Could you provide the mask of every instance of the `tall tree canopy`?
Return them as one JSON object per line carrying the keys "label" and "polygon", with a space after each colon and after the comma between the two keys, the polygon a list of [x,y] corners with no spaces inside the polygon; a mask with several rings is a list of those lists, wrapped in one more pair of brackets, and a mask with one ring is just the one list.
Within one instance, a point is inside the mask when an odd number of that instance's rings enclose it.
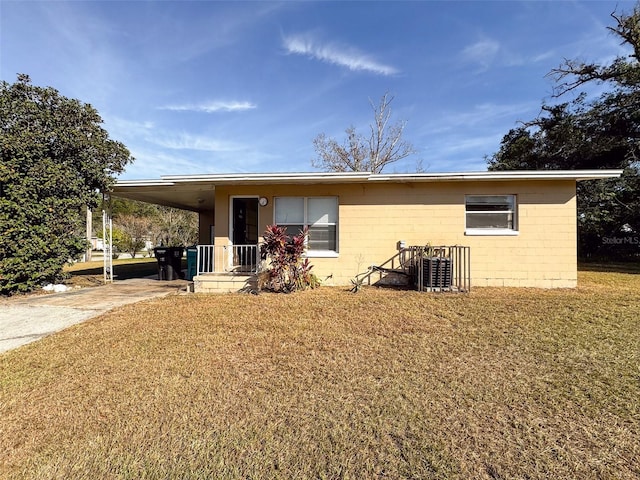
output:
{"label": "tall tree canopy", "polygon": [[601,253],[605,254],[602,238],[627,232],[640,233],[640,4],[629,14],[611,14],[617,25],[608,28],[630,51],[629,55],[619,56],[607,66],[573,60],[568,60],[549,73],[556,81],[554,97],[560,97],[590,83],[596,82],[608,86],[607,90],[596,99],[588,100],[584,92],[569,102],[553,105],[543,105],[541,116],[511,131],[503,138],[500,150],[487,160],[491,170],[534,169],[580,169],[621,168],[625,171],[619,180],[579,182],[577,193],[580,254],[584,256]]}
{"label": "tall tree canopy", "polygon": [[318,157],[312,160],[312,166],[327,171],[343,172],[352,171],[359,171],[379,173],[388,165],[409,156],[415,152],[413,145],[402,138],[406,122],[402,121],[391,124],[391,104],[394,97],[385,92],[377,106],[371,100],[370,102],[374,115],[374,123],[370,125],[370,135],[367,137],[357,132],[354,126],[348,127],[345,131],[347,137],[343,144],[332,138],[327,138],[324,133],[318,135],[313,142]]}
{"label": "tall tree canopy", "polygon": [[84,217],[87,207],[95,207],[99,198],[99,192],[108,190],[114,179],[114,175],[123,171],[125,166],[133,160],[125,146],[109,138],[108,133],[100,126],[102,120],[94,108],[77,100],[64,97],[54,88],[33,86],[28,75],[19,75],[16,83],[12,84],[3,81],[0,85],[0,294],[29,291],[43,283],[60,279],[65,262],[78,257],[86,249]]}

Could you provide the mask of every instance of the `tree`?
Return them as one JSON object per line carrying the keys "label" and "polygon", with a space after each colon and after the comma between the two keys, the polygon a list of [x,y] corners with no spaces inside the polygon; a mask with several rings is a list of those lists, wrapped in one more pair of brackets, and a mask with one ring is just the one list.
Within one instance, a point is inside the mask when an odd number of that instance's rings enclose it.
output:
{"label": "tree", "polygon": [[119,215],[115,222],[117,228],[121,230],[123,234],[116,246],[120,252],[126,252],[130,254],[132,258],[135,258],[136,254],[144,248],[149,238],[153,222],[150,217],[142,216],[136,216],[129,213],[124,215]]}
{"label": "tree", "polygon": [[606,27],[609,31],[620,38],[623,45],[629,46],[633,51],[627,56],[618,56],[610,65],[601,65],[575,60],[566,60],[557,68],[553,70],[548,74],[556,79],[556,85],[554,95],[558,97],[590,82],[611,82],[618,88],[637,90],[640,83],[640,3],[638,3],[631,14],[618,14],[614,11],[610,16],[618,23],[612,27]]}
{"label": "tree", "polygon": [[133,160],[125,146],[109,138],[108,134],[100,125],[102,121],[96,110],[90,105],[62,96],[54,88],[33,86],[28,75],[19,75],[15,84],[0,83],[0,237],[0,295],[29,291],[43,283],[61,279],[64,263],[79,256],[86,248],[84,215],[87,207],[96,207],[100,191],[108,190],[114,179],[114,175],[123,171],[125,166]]}
{"label": "tree", "polygon": [[[109,206],[101,205],[101,209],[110,208],[114,224],[120,234],[117,243],[114,236],[114,245],[122,252],[139,252],[144,246],[147,240],[155,245],[178,246],[187,246],[198,243],[199,227],[198,213],[124,198],[111,197]],[[100,238],[102,234],[102,220],[100,216],[100,222],[94,221],[93,229]],[[95,213],[94,220],[99,216]]]}
{"label": "tree", "polygon": [[580,182],[577,188],[579,239],[579,253],[583,256],[604,253],[602,238],[626,232],[640,233],[640,5],[630,15],[612,13],[618,25],[608,28],[631,48],[631,54],[617,58],[609,65],[588,64],[566,59],[561,66],[549,73],[556,79],[555,97],[561,96],[591,82],[598,82],[609,85],[610,89],[594,100],[587,100],[585,94],[580,94],[572,101],[555,105],[543,105],[541,116],[511,131],[503,138],[500,150],[488,159],[489,170],[534,169],[581,169],[624,168],[622,178],[613,180]]}
{"label": "tree", "polygon": [[162,206],[156,206],[156,212],[153,217],[152,228],[154,235],[155,244],[162,244],[168,246],[186,246],[198,243],[198,213]]}
{"label": "tree", "polygon": [[347,137],[343,144],[331,138],[327,138],[324,133],[318,135],[313,142],[318,157],[312,160],[312,166],[327,171],[341,172],[356,171],[379,173],[388,165],[411,155],[415,152],[413,145],[401,138],[406,124],[404,120],[390,125],[391,111],[391,104],[394,98],[385,92],[377,106],[370,100],[371,107],[374,113],[374,122],[370,127],[370,136],[366,138],[357,132],[354,126],[348,127],[345,131]]}

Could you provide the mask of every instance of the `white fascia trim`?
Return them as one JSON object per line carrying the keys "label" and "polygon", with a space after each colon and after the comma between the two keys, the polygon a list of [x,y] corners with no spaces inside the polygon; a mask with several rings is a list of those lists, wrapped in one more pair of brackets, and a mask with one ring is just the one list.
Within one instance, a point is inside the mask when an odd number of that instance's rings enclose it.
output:
{"label": "white fascia trim", "polygon": [[599,170],[551,170],[529,171],[490,171],[468,172],[433,173],[399,174],[372,174],[368,180],[374,182],[391,182],[395,181],[416,182],[443,181],[462,181],[485,180],[563,180],[563,179],[580,181],[585,180],[613,178],[617,178],[622,174],[623,170],[619,169],[605,169]]}
{"label": "white fascia trim", "polygon": [[290,173],[285,172],[281,173],[259,173],[225,174],[189,175],[167,176],[161,176],[162,180],[181,182],[200,182],[239,183],[243,182],[252,183],[263,183],[276,182],[280,183],[319,182],[339,183],[347,181],[357,181],[366,180],[372,174],[369,172],[322,172]]}
{"label": "white fascia trim", "polygon": [[409,182],[470,181],[545,180],[571,180],[578,181],[599,179],[618,178],[624,170],[618,169],[607,170],[555,170],[533,171],[489,171],[467,172],[429,173],[397,174],[373,174],[369,172],[343,172],[269,173],[217,174],[163,176],[158,180],[121,180],[116,182],[115,186],[131,187],[146,186],[150,187],[161,186],[172,186],[178,183],[252,184],[269,184],[343,183],[358,182]]}
{"label": "white fascia trim", "polygon": [[120,187],[153,187],[162,186],[162,187],[175,185],[176,183],[162,180],[118,180],[114,185],[115,188]]}

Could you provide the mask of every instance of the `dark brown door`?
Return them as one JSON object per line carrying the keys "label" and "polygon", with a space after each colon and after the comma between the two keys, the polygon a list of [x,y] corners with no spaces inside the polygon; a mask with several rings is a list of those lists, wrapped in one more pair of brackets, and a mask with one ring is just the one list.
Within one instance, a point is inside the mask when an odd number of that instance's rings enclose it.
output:
{"label": "dark brown door", "polygon": [[234,256],[240,265],[254,265],[256,260],[256,248],[244,248],[235,246],[253,246],[258,244],[258,198],[233,198],[233,221],[232,225],[233,229],[232,235],[232,239],[235,251]]}

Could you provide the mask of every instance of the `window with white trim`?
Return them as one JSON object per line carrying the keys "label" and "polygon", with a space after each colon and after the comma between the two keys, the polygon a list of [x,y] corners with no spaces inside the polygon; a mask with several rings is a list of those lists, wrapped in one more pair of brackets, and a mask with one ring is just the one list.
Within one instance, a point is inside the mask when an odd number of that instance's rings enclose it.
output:
{"label": "window with white trim", "polygon": [[466,227],[465,232],[468,234],[515,234],[517,230],[516,205],[516,195],[466,195],[465,199]]}
{"label": "window with white trim", "polygon": [[274,202],[275,224],[286,227],[288,235],[297,235],[306,225],[309,229],[308,242],[308,253],[321,252],[337,252],[338,201],[337,197],[276,197]]}

